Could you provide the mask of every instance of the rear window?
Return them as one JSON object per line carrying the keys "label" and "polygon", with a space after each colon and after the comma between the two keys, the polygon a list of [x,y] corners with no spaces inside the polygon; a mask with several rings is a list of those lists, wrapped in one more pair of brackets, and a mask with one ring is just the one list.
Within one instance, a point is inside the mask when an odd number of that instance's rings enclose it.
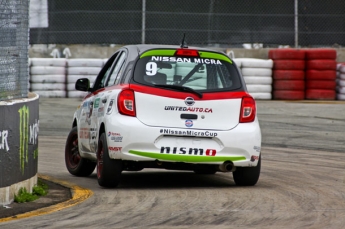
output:
{"label": "rear window", "polygon": [[134,73],[134,81],[141,84],[150,85],[176,85],[188,87],[198,91],[224,91],[235,90],[241,88],[241,83],[238,72],[235,66],[224,58],[220,59],[212,58],[190,57],[182,56],[154,56],[146,56],[139,59],[136,65]]}

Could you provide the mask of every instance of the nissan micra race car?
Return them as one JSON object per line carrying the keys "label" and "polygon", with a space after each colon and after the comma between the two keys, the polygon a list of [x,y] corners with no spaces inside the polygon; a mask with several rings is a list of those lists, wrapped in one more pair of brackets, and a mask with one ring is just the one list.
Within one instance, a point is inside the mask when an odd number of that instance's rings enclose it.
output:
{"label": "nissan micra race car", "polygon": [[111,56],[97,77],[92,88],[87,78],[78,79],[75,86],[77,90],[89,92],[80,105],[74,115],[72,129],[67,139],[65,150],[65,160],[68,171],[75,176],[90,176],[96,167],[98,184],[105,187],[115,187],[119,184],[122,171],[139,171],[145,168],[157,168],[173,170],[189,170],[199,174],[214,174],[218,172],[232,172],[235,185],[248,186],[255,185],[259,179],[261,163],[261,132],[256,113],[256,103],[247,91],[244,80],[234,62],[224,53],[208,49],[164,45],[129,45],[121,48]]}

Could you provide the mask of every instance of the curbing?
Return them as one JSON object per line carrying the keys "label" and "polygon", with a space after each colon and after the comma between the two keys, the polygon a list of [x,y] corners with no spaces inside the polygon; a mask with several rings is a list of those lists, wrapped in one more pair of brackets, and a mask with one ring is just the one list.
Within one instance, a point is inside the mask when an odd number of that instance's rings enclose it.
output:
{"label": "curbing", "polygon": [[20,219],[37,216],[48,214],[65,209],[66,208],[76,205],[84,201],[93,195],[93,192],[90,190],[76,185],[66,181],[56,179],[52,177],[45,175],[39,174],[38,177],[42,179],[50,181],[66,187],[71,189],[72,197],[72,198],[64,202],[63,202],[53,205],[36,210],[21,214],[20,214],[10,217],[0,219],[0,223]]}

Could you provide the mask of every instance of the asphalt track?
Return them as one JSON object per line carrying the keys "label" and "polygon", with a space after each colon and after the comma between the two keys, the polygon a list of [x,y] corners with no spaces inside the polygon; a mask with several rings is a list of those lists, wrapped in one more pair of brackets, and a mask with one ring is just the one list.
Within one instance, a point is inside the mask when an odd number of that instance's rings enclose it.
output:
{"label": "asphalt track", "polygon": [[345,222],[345,102],[305,101],[294,102],[284,101],[258,101],[258,114],[263,136],[262,159],[262,171],[258,184],[253,187],[236,187],[230,174],[218,173],[214,175],[197,175],[191,172],[182,172],[146,169],[140,172],[123,172],[123,182],[115,189],[105,189],[98,186],[95,174],[86,178],[77,178],[70,175],[64,167],[64,144],[71,125],[73,113],[80,102],[80,99],[41,99],[40,103],[39,173],[94,193],[89,198],[78,204],[71,204],[62,208],[57,208],[49,214],[33,214],[31,217],[0,223],[0,228],[205,228],[344,228]]}

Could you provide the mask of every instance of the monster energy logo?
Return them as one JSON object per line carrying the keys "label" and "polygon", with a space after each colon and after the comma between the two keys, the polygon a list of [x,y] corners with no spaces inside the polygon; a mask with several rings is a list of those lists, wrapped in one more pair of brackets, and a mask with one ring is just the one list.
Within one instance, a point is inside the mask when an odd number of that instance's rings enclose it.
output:
{"label": "monster energy logo", "polygon": [[22,172],[23,175],[24,171],[25,161],[27,164],[28,160],[28,148],[29,124],[29,107],[25,105],[18,110],[20,119],[19,125],[20,135],[20,146],[19,151],[20,155],[19,160],[20,158],[20,168]]}

